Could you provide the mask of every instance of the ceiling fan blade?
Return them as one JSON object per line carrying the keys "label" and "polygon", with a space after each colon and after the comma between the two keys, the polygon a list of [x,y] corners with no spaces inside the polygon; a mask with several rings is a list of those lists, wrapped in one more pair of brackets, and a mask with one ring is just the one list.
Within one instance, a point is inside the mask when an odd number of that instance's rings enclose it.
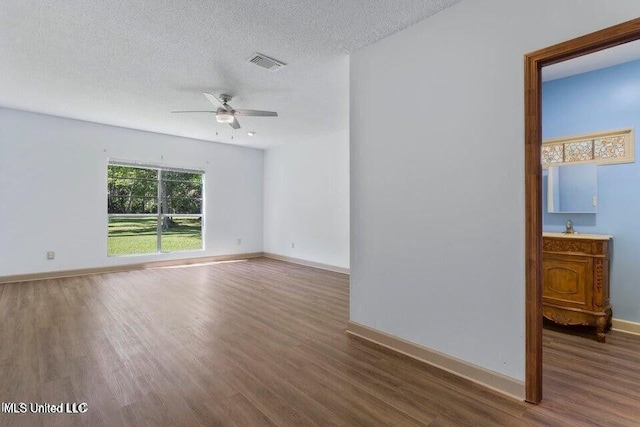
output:
{"label": "ceiling fan blade", "polygon": [[252,116],[273,117],[277,117],[279,113],[270,111],[252,110],[240,109],[237,109],[233,110],[235,114],[242,116]]}
{"label": "ceiling fan blade", "polygon": [[216,111],[195,110],[194,110],[190,110],[186,111],[171,111],[171,113],[216,113]]}
{"label": "ceiling fan blade", "polygon": [[221,106],[222,104],[222,103],[216,96],[209,93],[203,93],[206,98],[214,105],[220,104]]}
{"label": "ceiling fan blade", "polygon": [[224,103],[214,95],[213,95],[209,93],[203,93],[206,98],[214,105],[220,104],[220,105],[228,111],[231,111],[232,109],[228,104]]}
{"label": "ceiling fan blade", "polygon": [[235,116],[233,122],[232,122],[228,124],[234,129],[239,129],[240,127],[240,125],[237,119],[236,120]]}

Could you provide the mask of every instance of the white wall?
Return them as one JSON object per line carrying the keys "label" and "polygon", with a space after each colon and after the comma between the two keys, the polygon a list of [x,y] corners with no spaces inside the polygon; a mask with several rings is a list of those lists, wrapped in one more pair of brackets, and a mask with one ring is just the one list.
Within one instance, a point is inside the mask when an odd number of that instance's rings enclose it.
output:
{"label": "white wall", "polygon": [[[261,252],[263,240],[263,152],[259,150],[152,133],[0,108],[0,222],[2,229],[0,240],[0,275],[6,275],[96,267],[120,264],[191,257],[240,253]],[[205,251],[107,258],[107,158],[145,162],[205,170]],[[46,261],[46,251],[56,251],[56,260]],[[242,245],[236,244],[240,237]]]}
{"label": "white wall", "polygon": [[554,1],[468,0],[351,55],[351,319],[517,379],[524,380],[524,159],[523,54],[640,16],[640,2],[629,0],[606,2],[595,0]]}
{"label": "white wall", "polygon": [[264,248],[265,252],[311,261],[343,268],[349,268],[349,140],[348,131],[341,132],[306,140],[297,144],[290,144],[266,150],[264,165]]}

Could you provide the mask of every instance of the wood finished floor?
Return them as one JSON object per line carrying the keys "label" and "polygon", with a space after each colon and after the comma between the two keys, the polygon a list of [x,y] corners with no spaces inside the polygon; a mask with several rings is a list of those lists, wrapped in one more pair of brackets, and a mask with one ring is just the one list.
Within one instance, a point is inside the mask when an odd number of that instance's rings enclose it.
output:
{"label": "wood finished floor", "polygon": [[88,402],[86,415],[0,415],[0,425],[158,426],[163,425],[305,426],[309,425],[428,426],[537,425],[577,426],[581,425],[640,426],[640,337],[610,332],[607,343],[545,330],[545,399],[539,407],[511,400],[472,383],[345,334],[348,311],[348,277],[343,275],[261,258],[248,261],[118,273],[35,282],[0,285],[0,401]]}

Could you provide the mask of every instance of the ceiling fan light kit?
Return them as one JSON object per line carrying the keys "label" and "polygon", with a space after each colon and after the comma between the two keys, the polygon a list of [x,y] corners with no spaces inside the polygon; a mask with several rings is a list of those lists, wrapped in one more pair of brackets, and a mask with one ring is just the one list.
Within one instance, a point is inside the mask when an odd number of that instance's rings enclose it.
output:
{"label": "ceiling fan light kit", "polygon": [[228,111],[221,108],[216,113],[216,118],[217,122],[222,123],[230,124],[234,121],[234,117],[233,113]]}

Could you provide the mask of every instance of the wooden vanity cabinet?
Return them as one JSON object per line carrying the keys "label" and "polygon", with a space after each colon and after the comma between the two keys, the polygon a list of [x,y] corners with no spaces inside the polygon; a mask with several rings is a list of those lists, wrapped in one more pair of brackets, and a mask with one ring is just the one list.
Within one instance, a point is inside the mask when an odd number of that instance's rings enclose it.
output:
{"label": "wooden vanity cabinet", "polygon": [[543,259],[542,276],[543,298],[543,317],[562,325],[583,325],[596,326],[597,341],[605,342],[605,333],[610,328],[612,313],[609,294],[609,264],[611,240],[610,236],[585,235],[564,237],[559,233],[544,233],[543,238]]}

